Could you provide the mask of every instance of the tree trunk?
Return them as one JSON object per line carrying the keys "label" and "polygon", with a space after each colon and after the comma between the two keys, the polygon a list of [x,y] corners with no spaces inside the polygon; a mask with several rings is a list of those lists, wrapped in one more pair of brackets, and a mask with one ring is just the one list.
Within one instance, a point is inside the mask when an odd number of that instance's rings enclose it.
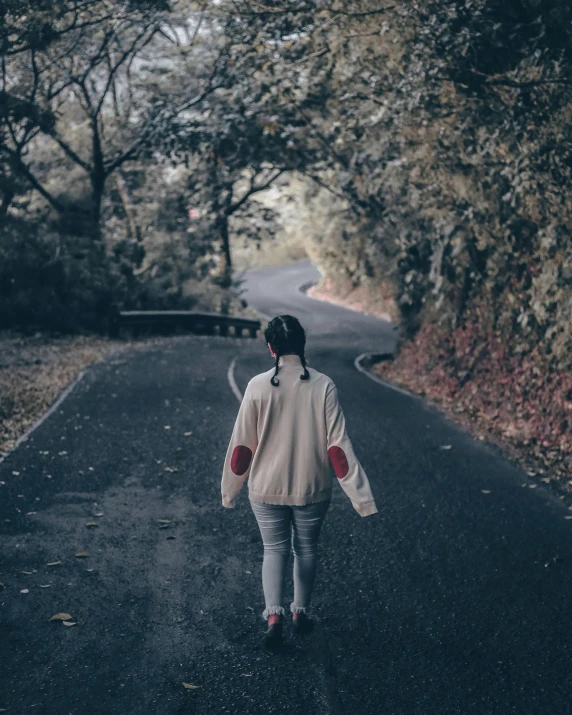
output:
{"label": "tree trunk", "polygon": [[117,170],[116,179],[117,187],[126,217],[129,235],[132,240],[140,240],[140,232],[135,219],[133,208],[130,202],[125,181],[121,172],[121,170]]}
{"label": "tree trunk", "polygon": [[217,221],[218,234],[221,242],[221,251],[219,269],[219,275],[220,285],[224,288],[229,288],[232,284],[232,263],[229,238],[229,225],[228,227],[229,217],[225,211],[219,217]]}
{"label": "tree trunk", "polygon": [[4,217],[7,213],[10,205],[15,195],[15,192],[11,190],[5,190],[3,196],[2,201],[0,207],[0,217]]}

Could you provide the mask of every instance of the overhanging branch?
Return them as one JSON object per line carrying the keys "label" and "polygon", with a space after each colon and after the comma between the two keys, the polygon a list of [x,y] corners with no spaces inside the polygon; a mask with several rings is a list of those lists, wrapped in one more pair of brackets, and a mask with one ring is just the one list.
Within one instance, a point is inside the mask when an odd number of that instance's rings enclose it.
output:
{"label": "overhanging branch", "polygon": [[264,183],[260,185],[254,184],[254,178],[251,180],[249,189],[240,200],[229,206],[226,211],[226,215],[231,215],[241,208],[252,195],[268,188],[280,175],[289,170],[287,166],[280,169]]}

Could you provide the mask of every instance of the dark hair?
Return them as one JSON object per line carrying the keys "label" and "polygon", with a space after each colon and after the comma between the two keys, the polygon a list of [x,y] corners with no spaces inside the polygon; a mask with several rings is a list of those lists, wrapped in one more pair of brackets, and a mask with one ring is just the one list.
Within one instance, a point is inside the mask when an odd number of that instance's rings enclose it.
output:
{"label": "dark hair", "polygon": [[309,380],[310,375],[306,367],[304,351],[306,340],[305,332],[298,319],[288,314],[275,317],[269,322],[267,327],[264,332],[265,341],[270,344],[273,350],[276,354],[275,363],[275,371],[270,381],[273,386],[279,386],[279,381],[277,377],[279,369],[279,359],[282,355],[289,354],[297,354],[300,358],[304,371],[300,378],[302,380]]}

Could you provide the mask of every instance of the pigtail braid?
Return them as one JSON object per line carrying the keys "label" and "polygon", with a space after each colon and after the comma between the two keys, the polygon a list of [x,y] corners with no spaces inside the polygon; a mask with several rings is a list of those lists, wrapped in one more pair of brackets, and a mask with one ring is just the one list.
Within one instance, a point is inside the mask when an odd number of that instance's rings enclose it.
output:
{"label": "pigtail braid", "polygon": [[301,362],[304,369],[304,372],[300,377],[301,380],[308,380],[310,379],[310,375],[308,370],[307,370],[304,353],[303,352],[300,356],[300,358]]}
{"label": "pigtail braid", "polygon": [[275,364],[275,371],[270,381],[273,386],[279,386],[280,382],[278,378],[277,377],[279,369],[279,357],[280,357],[279,353],[276,353]]}

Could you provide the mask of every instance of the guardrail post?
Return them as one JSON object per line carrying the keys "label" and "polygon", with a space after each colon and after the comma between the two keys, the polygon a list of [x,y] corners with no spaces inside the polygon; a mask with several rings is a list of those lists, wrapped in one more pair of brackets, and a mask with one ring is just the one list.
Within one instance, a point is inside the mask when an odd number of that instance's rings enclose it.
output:
{"label": "guardrail post", "polygon": [[236,316],[236,317],[211,313],[201,313],[190,311],[174,311],[120,311],[117,317],[116,330],[123,329],[134,334],[146,333],[154,331],[160,334],[168,334],[177,332],[185,329],[196,333],[217,334],[225,336],[229,334],[230,325],[234,328],[234,334],[238,337],[242,337],[243,330],[247,330],[252,338],[255,338],[261,326],[260,321]]}

